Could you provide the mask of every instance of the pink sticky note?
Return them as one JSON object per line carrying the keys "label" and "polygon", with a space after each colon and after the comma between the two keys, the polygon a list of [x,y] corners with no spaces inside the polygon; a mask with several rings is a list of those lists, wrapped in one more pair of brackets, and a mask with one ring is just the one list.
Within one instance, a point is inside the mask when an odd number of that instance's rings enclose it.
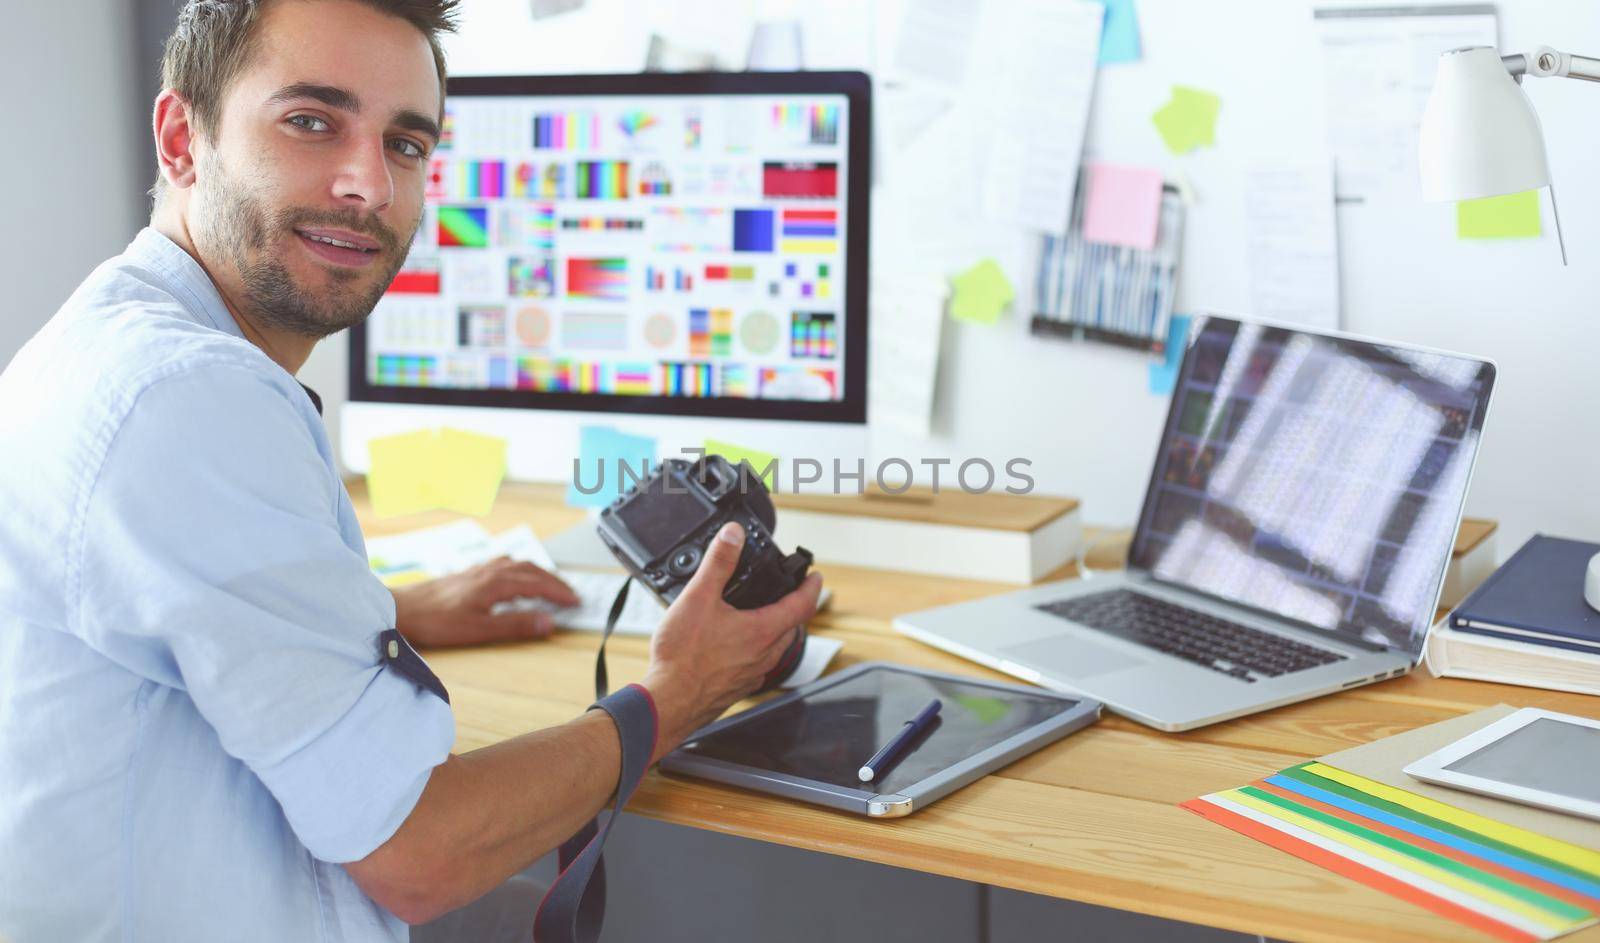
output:
{"label": "pink sticky note", "polygon": [[1160,170],[1108,164],[1090,164],[1086,180],[1087,190],[1083,226],[1083,236],[1088,242],[1128,246],[1140,249],[1152,249],[1156,243],[1163,178]]}

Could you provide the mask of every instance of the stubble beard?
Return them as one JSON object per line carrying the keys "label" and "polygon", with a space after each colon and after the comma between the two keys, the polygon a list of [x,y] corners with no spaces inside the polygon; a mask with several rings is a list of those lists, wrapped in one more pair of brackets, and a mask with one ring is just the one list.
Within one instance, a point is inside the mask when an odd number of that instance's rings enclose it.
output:
{"label": "stubble beard", "polygon": [[[211,175],[205,223],[210,242],[238,272],[250,316],[262,326],[317,340],[365,322],[405,261],[406,249],[420,219],[413,222],[403,240],[392,228],[357,212],[317,211],[292,206],[271,212],[260,197],[218,167]],[[364,269],[326,268],[332,284],[326,289],[312,292],[298,283],[273,248],[273,239],[300,239],[296,228],[336,227],[367,235],[380,242],[379,260]]]}

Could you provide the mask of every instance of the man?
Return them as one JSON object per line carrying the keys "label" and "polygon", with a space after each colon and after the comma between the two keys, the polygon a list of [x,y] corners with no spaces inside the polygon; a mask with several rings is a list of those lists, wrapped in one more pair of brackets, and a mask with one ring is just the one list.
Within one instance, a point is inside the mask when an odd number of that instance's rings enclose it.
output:
{"label": "man", "polygon": [[[448,28],[454,0],[190,0],[167,47],[153,127],[161,174],[151,226],[91,276],[0,376],[0,705],[0,937],[16,943],[44,940],[406,940],[408,928],[477,900],[573,834],[605,804],[619,783],[619,731],[603,710],[466,755],[449,755],[455,729],[447,702],[381,656],[377,637],[390,628],[434,645],[545,635],[540,616],[490,616],[492,602],[519,595],[571,602],[570,590],[546,572],[505,562],[393,596],[368,572],[359,531],[311,394],[292,378],[320,337],[362,322],[398,268],[420,218],[425,168],[440,131],[444,70],[436,33]],[[645,684],[657,708],[657,757],[754,688],[817,602],[818,578],[764,610],[736,612],[719,595],[737,560],[742,533],[725,531],[655,637]]]}

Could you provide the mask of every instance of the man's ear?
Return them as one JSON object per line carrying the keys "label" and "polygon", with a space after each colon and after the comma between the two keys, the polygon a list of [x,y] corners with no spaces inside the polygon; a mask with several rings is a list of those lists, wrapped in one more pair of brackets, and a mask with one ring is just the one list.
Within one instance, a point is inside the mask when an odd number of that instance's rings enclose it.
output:
{"label": "man's ear", "polygon": [[180,189],[191,187],[195,178],[194,145],[199,136],[188,101],[171,88],[162,90],[154,102],[153,131],[159,171],[170,186]]}

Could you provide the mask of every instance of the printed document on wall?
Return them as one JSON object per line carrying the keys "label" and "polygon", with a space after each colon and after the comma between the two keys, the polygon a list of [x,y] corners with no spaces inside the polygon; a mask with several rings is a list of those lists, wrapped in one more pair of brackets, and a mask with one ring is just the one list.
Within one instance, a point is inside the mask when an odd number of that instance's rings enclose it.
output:
{"label": "printed document on wall", "polygon": [[1322,48],[1330,143],[1335,159],[1338,197],[1342,202],[1378,198],[1420,200],[1416,139],[1440,54],[1452,49],[1477,45],[1497,46],[1497,19],[1492,4],[1317,8],[1313,13]]}
{"label": "printed document on wall", "polygon": [[1068,225],[1095,79],[1104,6],[1083,0],[1010,0],[984,5],[967,90],[967,112],[973,120],[972,133],[980,136],[986,148],[981,191],[985,216],[1063,237]]}
{"label": "printed document on wall", "polygon": [[1333,170],[1326,158],[1314,159],[1277,159],[1255,163],[1245,170],[1244,202],[1251,273],[1252,314],[1265,318],[1318,328],[1338,329],[1340,307],[1337,240],[1333,186]]}
{"label": "printed document on wall", "polygon": [[869,326],[872,336],[869,348],[869,421],[874,429],[887,429],[922,438],[930,436],[947,287],[941,279],[924,275],[875,275],[869,303]]}

